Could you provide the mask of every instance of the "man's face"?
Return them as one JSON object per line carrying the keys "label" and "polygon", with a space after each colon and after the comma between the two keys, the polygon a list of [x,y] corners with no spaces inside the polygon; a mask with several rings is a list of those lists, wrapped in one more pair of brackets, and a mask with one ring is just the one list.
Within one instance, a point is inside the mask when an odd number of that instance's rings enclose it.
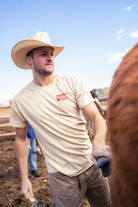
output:
{"label": "man's face", "polygon": [[41,48],[37,48],[33,50],[33,54],[31,58],[31,64],[30,62],[32,69],[33,70],[37,73],[41,75],[49,75],[53,73],[54,69],[54,52],[52,48],[50,47],[39,47]]}

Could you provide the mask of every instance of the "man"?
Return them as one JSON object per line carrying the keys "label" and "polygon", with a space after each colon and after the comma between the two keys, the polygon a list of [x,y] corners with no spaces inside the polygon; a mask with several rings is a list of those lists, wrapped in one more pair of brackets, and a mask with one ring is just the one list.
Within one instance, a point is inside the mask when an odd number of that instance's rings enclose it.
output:
{"label": "man", "polygon": [[28,171],[28,176],[29,178],[36,177],[40,177],[40,175],[37,171],[37,161],[36,146],[36,137],[33,129],[29,123],[28,122],[27,134],[27,138],[29,142],[30,149],[29,150],[28,156],[30,167],[30,174]]}
{"label": "man", "polygon": [[[52,206],[61,207],[74,207],[83,206],[84,197],[86,196],[91,206],[100,207],[106,207],[110,206],[110,198],[107,184],[99,169],[97,168],[95,159],[101,156],[105,156],[110,157],[110,153],[105,145],[106,130],[107,130],[105,122],[96,107],[90,93],[85,90],[82,83],[75,78],[71,77],[61,76],[53,73],[54,69],[54,59],[65,47],[53,46],[47,32],[37,32],[32,39],[19,42],[12,48],[12,59],[17,66],[24,69],[32,69],[33,75],[33,81],[26,87],[15,97],[12,105],[10,121],[11,126],[16,127],[16,138],[15,142],[16,148],[16,153],[19,165],[22,184],[22,192],[27,199],[30,194],[33,198],[33,192],[31,183],[27,176],[27,151],[26,136],[27,124],[30,123],[33,128],[44,155],[48,172],[51,201],[52,201]],[[86,128],[86,123],[83,114],[93,123],[95,134],[93,145],[90,142]]]}

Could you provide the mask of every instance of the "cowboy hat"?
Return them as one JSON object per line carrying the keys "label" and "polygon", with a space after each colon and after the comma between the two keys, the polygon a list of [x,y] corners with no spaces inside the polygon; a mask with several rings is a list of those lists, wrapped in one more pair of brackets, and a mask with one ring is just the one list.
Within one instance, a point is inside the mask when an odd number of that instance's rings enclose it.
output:
{"label": "cowboy hat", "polygon": [[46,46],[50,46],[50,47],[54,48],[54,57],[56,57],[64,48],[64,46],[56,46],[52,45],[51,41],[47,32],[43,32],[39,31],[31,38],[33,39],[29,39],[18,42],[13,48],[11,52],[11,56],[13,61],[17,67],[24,69],[31,69],[30,65],[27,63],[26,58],[27,54],[33,49],[40,47]]}

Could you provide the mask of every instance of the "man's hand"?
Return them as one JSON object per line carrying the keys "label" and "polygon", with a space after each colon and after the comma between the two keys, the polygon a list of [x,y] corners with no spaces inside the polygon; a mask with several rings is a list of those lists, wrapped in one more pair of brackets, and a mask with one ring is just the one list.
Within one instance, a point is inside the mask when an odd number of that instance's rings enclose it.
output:
{"label": "man's hand", "polygon": [[100,168],[101,168],[103,176],[106,177],[110,175],[111,173],[111,167],[110,160],[112,156],[110,147],[106,145],[104,146],[97,146],[93,147],[92,158],[92,160],[94,163],[95,164]]}
{"label": "man's hand", "polygon": [[103,157],[103,156],[108,158],[111,159],[112,155],[110,147],[111,146],[105,145],[102,146],[102,145],[95,146],[93,143],[92,157],[92,161],[96,164],[97,164],[97,160],[99,157]]}
{"label": "man's hand", "polygon": [[29,179],[28,179],[24,181],[22,181],[21,189],[21,193],[26,197],[24,198],[29,199],[29,194],[32,198],[34,196],[32,188],[32,185]]}

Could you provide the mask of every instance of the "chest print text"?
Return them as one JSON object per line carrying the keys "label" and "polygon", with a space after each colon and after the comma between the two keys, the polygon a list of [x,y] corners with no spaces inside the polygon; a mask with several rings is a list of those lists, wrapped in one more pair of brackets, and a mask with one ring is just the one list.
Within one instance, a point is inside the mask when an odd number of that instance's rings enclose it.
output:
{"label": "chest print text", "polygon": [[69,99],[68,95],[66,94],[68,93],[61,93],[63,94],[56,95],[57,101],[63,101]]}

